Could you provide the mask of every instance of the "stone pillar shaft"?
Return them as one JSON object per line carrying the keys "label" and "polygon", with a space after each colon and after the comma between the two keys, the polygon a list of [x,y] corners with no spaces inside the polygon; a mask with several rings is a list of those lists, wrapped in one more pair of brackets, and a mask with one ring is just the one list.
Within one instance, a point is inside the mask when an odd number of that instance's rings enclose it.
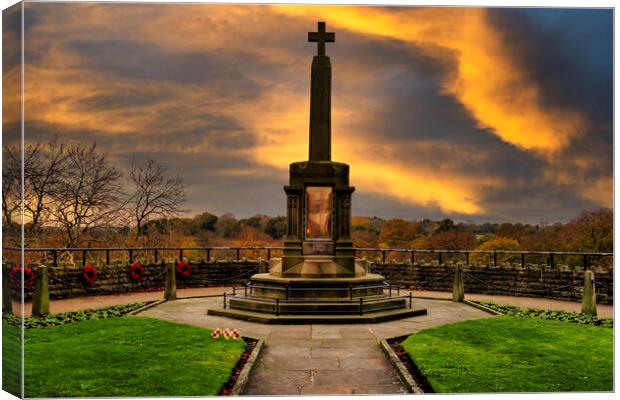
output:
{"label": "stone pillar shaft", "polygon": [[329,57],[322,55],[318,55],[313,57],[311,76],[310,122],[310,134],[309,157],[309,161],[331,161],[331,67]]}

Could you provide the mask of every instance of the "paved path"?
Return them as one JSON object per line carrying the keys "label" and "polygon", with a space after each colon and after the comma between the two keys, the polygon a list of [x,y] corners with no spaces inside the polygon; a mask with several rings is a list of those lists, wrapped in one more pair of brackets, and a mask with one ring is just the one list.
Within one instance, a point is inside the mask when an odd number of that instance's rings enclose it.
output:
{"label": "paved path", "polygon": [[358,394],[395,394],[407,393],[378,345],[380,339],[408,334],[433,326],[470,319],[490,317],[487,313],[466,305],[439,300],[417,299],[414,305],[428,308],[428,315],[375,324],[323,325],[268,325],[216,316],[206,315],[207,308],[220,305],[221,298],[200,298],[196,299],[184,299],[164,303],[140,313],[142,315],[209,328],[238,328],[242,335],[265,339],[265,346],[248,385],[247,394],[254,395]]}
{"label": "paved path", "polygon": [[[50,302],[50,311],[54,313],[79,310],[145,301],[159,300],[163,298],[163,290],[153,292],[141,292],[112,295],[93,296],[54,300]],[[465,299],[475,301],[491,301],[501,304],[510,304],[525,307],[532,307],[557,310],[580,312],[582,305],[578,302],[573,302],[540,298],[476,294],[466,294]],[[207,288],[177,289],[177,294],[180,298],[185,297],[209,295],[221,295],[225,290],[231,292],[230,287],[211,287]],[[451,292],[414,291],[414,297],[427,297],[443,299],[451,299]],[[597,305],[598,315],[604,317],[614,317],[613,306],[609,305]],[[25,307],[25,314],[29,317],[31,310],[31,302],[26,302]],[[14,302],[14,309],[17,314],[19,307],[19,303]]]}

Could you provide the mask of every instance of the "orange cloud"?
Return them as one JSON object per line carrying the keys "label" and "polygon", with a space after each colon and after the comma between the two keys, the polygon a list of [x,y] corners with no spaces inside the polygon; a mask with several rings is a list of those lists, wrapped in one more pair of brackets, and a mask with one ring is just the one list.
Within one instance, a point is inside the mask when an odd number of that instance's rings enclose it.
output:
{"label": "orange cloud", "polygon": [[455,65],[455,73],[445,79],[442,90],[458,99],[483,128],[487,128],[503,140],[523,149],[539,152],[555,152],[565,147],[571,139],[582,134],[586,125],[585,117],[573,110],[543,108],[541,104],[540,91],[537,85],[521,72],[507,53],[500,35],[487,21],[485,8],[392,8],[339,6],[334,7],[292,6],[274,5],[274,10],[289,15],[302,16],[311,20],[326,20],[334,28],[340,27],[362,33],[388,37],[414,43],[436,56],[446,57],[446,52],[437,52],[437,48],[447,50]]}

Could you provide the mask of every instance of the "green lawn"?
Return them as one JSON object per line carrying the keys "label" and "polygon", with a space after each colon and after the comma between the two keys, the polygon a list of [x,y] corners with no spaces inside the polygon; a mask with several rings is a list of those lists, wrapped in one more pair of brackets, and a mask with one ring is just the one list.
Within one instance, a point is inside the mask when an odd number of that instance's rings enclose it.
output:
{"label": "green lawn", "polygon": [[143,317],[120,317],[100,320],[89,320],[52,327],[26,330],[25,364],[26,397],[89,397],[104,396],[108,397],[155,396],[214,396],[228,379],[236,363],[244,350],[244,341],[212,340],[210,330]]}
{"label": "green lawn", "polygon": [[585,391],[613,391],[613,329],[535,318],[500,316],[440,326],[412,335],[403,342],[403,346],[436,392],[445,393]]}
{"label": "green lawn", "polygon": [[21,397],[21,330],[19,327],[3,322],[2,327],[2,389],[18,397]]}

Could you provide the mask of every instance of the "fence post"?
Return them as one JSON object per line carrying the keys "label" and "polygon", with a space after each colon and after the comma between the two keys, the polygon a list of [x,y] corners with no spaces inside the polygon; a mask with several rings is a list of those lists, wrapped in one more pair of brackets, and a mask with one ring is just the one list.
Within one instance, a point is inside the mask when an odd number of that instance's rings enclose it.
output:
{"label": "fence post", "polygon": [[165,267],[167,268],[166,277],[165,294],[164,299],[168,301],[176,299],[176,274],[175,267],[174,263],[170,263]]}
{"label": "fence post", "polygon": [[382,250],[382,263],[385,263],[386,262],[386,258],[387,252],[386,250]]}
{"label": "fence post", "polygon": [[37,269],[37,274],[35,280],[35,289],[33,297],[32,310],[32,316],[41,316],[49,314],[49,296],[48,273],[48,267],[44,265],[40,265]]}
{"label": "fence post", "polygon": [[586,315],[595,316],[597,315],[597,309],[595,287],[595,277],[594,272],[589,270],[590,271],[584,271],[584,283],[582,303],[582,307],[581,312]]}
{"label": "fence post", "polygon": [[9,270],[8,265],[2,264],[2,312],[5,313],[12,313],[12,301],[11,290],[9,282]]}
{"label": "fence post", "polygon": [[461,265],[457,264],[454,271],[453,292],[452,301],[457,302],[463,302],[464,298],[464,283],[462,269]]}

